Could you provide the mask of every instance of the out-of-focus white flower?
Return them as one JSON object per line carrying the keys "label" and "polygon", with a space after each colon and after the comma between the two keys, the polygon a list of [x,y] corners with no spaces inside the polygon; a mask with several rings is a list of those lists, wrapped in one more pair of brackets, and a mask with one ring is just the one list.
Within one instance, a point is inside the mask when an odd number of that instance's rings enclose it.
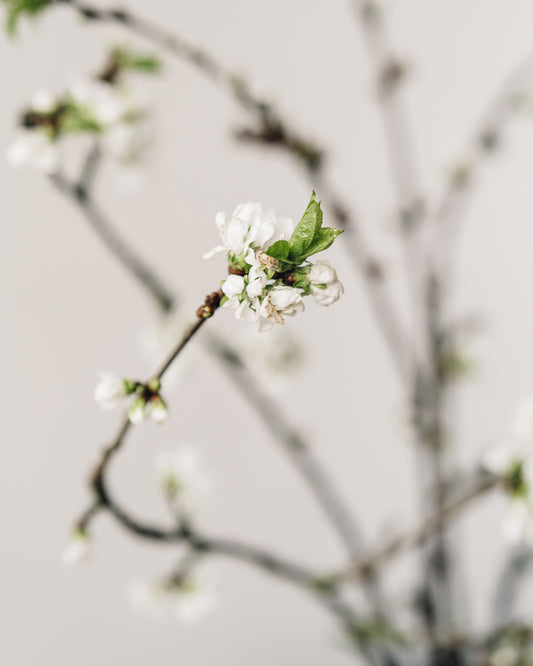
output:
{"label": "out-of-focus white flower", "polygon": [[156,396],[156,397],[149,400],[146,406],[146,415],[150,418],[155,422],[161,424],[165,422],[168,418],[169,414],[167,405],[161,398],[160,396]]}
{"label": "out-of-focus white flower", "polygon": [[128,588],[128,594],[130,601],[136,610],[147,615],[153,619],[159,620],[167,616],[172,616],[183,624],[191,625],[199,621],[217,607],[217,597],[215,589],[208,581],[193,574],[189,574],[181,580],[157,581],[137,580],[132,582]]}
{"label": "out-of-focus white flower", "polygon": [[196,624],[213,611],[215,610],[218,604],[218,599],[215,588],[204,581],[193,580],[185,584],[180,592],[174,600],[173,607],[173,611],[176,618],[182,623],[188,625]]}
{"label": "out-of-focus white flower", "polygon": [[344,292],[343,284],[339,281],[335,270],[327,260],[321,260],[314,263],[311,267],[309,274],[309,278],[311,286],[311,292],[317,303],[322,306],[329,306],[338,300]]}
{"label": "out-of-focus white flower", "polygon": [[6,160],[9,166],[17,168],[24,166],[29,166],[37,169],[46,174],[51,174],[58,170],[59,162],[59,150],[57,144],[48,137],[43,131],[37,130],[20,130],[9,145],[6,152]]}
{"label": "out-of-focus white flower", "polygon": [[118,404],[128,393],[124,380],[111,373],[102,373],[100,380],[97,384],[94,391],[94,400],[105,410],[113,410]]}
{"label": "out-of-focus white flower", "polygon": [[109,155],[117,160],[125,167],[130,167],[137,166],[147,149],[151,138],[144,123],[134,122],[118,122],[108,127],[102,138],[102,145],[104,149]]}
{"label": "out-of-focus white flower", "polygon": [[509,435],[501,443],[486,450],[482,457],[482,465],[490,472],[501,478],[510,496],[510,503],[507,509],[503,527],[504,535],[508,541],[515,544],[522,543],[533,545],[533,506],[531,492],[533,485],[533,400],[529,398],[519,406],[516,412]]}
{"label": "out-of-focus white flower", "polygon": [[137,425],[147,418],[157,423],[162,423],[168,419],[168,406],[159,393],[160,387],[160,381],[156,379],[150,381],[146,384],[128,379],[124,379],[110,373],[103,373],[95,389],[94,398],[104,410],[114,409],[125,398],[136,396],[131,403],[128,410],[128,418],[132,424]]}
{"label": "out-of-focus white flower", "polygon": [[92,554],[92,545],[88,534],[83,530],[78,529],[73,531],[63,552],[61,560],[63,565],[67,567],[73,567],[88,561]]}
{"label": "out-of-focus white flower", "polygon": [[504,536],[508,542],[514,545],[522,544],[533,545],[533,507],[530,502],[529,498],[512,498],[506,510],[503,526],[503,532]]}
{"label": "out-of-focus white flower", "polygon": [[165,585],[159,582],[142,579],[138,579],[131,582],[128,586],[127,591],[129,600],[134,609],[145,615],[149,616],[153,620],[160,620],[164,617],[168,610],[170,605],[170,599]]}
{"label": "out-of-focus white flower", "polygon": [[146,401],[142,398],[136,398],[128,410],[128,416],[129,420],[133,425],[137,425],[144,421],[146,414]]}
{"label": "out-of-focus white flower", "polygon": [[510,645],[499,647],[490,655],[490,666],[518,666],[519,661],[519,653],[517,648]]}
{"label": "out-of-focus white flower", "polygon": [[196,449],[189,445],[182,445],[174,450],[164,452],[159,455],[156,461],[156,468],[160,483],[174,511],[179,514],[191,515],[197,507],[209,494],[211,490],[211,483],[204,467],[203,462]]}
{"label": "out-of-focus white flower", "polygon": [[96,79],[87,78],[78,80],[71,84],[68,91],[70,96],[75,103],[89,110],[97,122],[105,126],[120,122],[131,108],[131,105],[125,92],[122,88]]}
{"label": "out-of-focus white flower", "polygon": [[48,89],[41,89],[34,93],[31,99],[31,109],[36,112],[41,113],[50,113],[58,106],[59,101],[56,95]]}

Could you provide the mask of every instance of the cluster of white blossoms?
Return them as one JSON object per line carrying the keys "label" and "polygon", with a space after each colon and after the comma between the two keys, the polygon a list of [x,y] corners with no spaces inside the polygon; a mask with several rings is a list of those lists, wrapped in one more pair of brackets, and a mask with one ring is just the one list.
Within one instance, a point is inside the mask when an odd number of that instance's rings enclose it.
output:
{"label": "cluster of white blossoms", "polygon": [[519,406],[508,435],[503,442],[487,450],[484,455],[482,462],[484,467],[490,472],[502,478],[510,499],[503,528],[504,535],[508,541],[514,544],[523,543],[533,546],[533,504],[531,494],[533,486],[533,397],[529,397]]}
{"label": "cluster of white blossoms", "polygon": [[205,471],[202,459],[195,448],[187,444],[182,444],[176,449],[163,452],[159,455],[156,461],[156,468],[159,481],[170,507],[177,517],[187,519],[194,513],[199,505],[209,496],[211,489],[211,482]]}
{"label": "cluster of white blossoms", "polygon": [[135,609],[154,620],[159,620],[169,617],[173,617],[180,622],[188,625],[196,623],[216,608],[217,600],[216,590],[211,581],[195,572],[191,572],[180,576],[176,576],[161,580],[151,580],[141,579],[133,581],[129,586],[128,591],[129,599]]}
{"label": "cluster of white blossoms", "polygon": [[117,408],[126,398],[131,401],[128,410],[128,418],[132,424],[138,424],[146,419],[150,419],[157,423],[164,423],[168,417],[168,406],[159,393],[161,386],[160,381],[156,379],[144,383],[129,379],[122,378],[110,373],[103,373],[95,388],[94,399],[104,410],[111,410]]}
{"label": "cluster of white blossoms", "polygon": [[342,295],[343,287],[334,268],[326,261],[309,262],[309,257],[328,248],[343,230],[322,227],[323,215],[314,192],[301,221],[296,226],[291,219],[277,215],[272,210],[264,210],[260,203],[249,202],[238,205],[229,219],[224,213],[217,213],[216,222],[223,244],[214,248],[202,257],[207,260],[219,253],[226,254],[230,276],[221,284],[224,297],[221,302],[223,307],[234,309],[236,317],[257,325],[259,331],[267,331],[277,324],[283,324],[286,316],[292,316],[304,310],[303,297],[312,294],[319,305],[330,305]]}
{"label": "cluster of white blossoms", "polygon": [[22,115],[17,133],[7,149],[6,155],[7,163],[14,167],[30,166],[48,175],[57,171],[60,165],[60,152],[62,140],[70,136],[90,135],[98,139],[101,146],[110,156],[123,164],[134,164],[141,156],[147,144],[146,120],[147,113],[130,89],[121,83],[121,73],[128,69],[142,69],[150,71],[146,64],[151,62],[154,72],[156,68],[155,60],[143,59],[123,49],[113,49],[110,62],[100,76],[80,79],[72,83],[64,93],[57,95],[47,90],[41,90],[35,93],[28,108]]}

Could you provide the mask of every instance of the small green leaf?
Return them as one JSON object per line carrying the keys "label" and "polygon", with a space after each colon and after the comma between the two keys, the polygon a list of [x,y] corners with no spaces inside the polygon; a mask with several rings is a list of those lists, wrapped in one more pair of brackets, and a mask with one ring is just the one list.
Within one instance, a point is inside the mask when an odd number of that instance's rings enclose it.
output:
{"label": "small green leaf", "polygon": [[341,229],[336,229],[325,227],[320,229],[317,235],[313,241],[301,255],[298,259],[299,262],[303,261],[309,257],[319,252],[321,252],[329,248],[337,237],[339,235],[344,231]]}
{"label": "small green leaf", "polygon": [[116,47],[111,51],[111,56],[121,69],[134,70],[146,73],[155,74],[159,73],[162,68],[162,62],[154,53],[142,53],[131,51],[122,47]]}
{"label": "small green leaf", "polygon": [[289,259],[293,262],[304,253],[314,240],[320,230],[322,224],[323,216],[320,204],[316,199],[316,193],[313,191],[310,201],[304,214],[295,229],[289,241],[290,246]]}
{"label": "small green leaf", "polygon": [[14,37],[18,24],[19,18],[25,14],[29,16],[38,15],[47,5],[51,4],[50,0],[0,0],[5,5],[7,13],[6,28],[9,35]]}
{"label": "small green leaf", "polygon": [[284,240],[278,240],[266,250],[266,254],[280,261],[284,261],[288,258],[290,249],[290,245],[288,241]]}
{"label": "small green leaf", "polygon": [[68,134],[75,134],[87,132],[99,133],[103,130],[100,125],[95,119],[89,110],[74,104],[69,104],[65,109],[61,117],[61,131]]}

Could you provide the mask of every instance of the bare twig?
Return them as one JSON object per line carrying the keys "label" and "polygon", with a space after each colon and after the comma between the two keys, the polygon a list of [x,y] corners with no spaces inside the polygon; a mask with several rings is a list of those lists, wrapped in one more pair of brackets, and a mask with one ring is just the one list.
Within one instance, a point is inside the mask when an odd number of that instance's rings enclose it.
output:
{"label": "bare twig", "polygon": [[[99,237],[110,251],[136,279],[141,286],[150,294],[163,312],[169,312],[175,305],[175,300],[167,288],[138,254],[122,237],[117,234],[108,222],[104,214],[89,195],[87,185],[82,181],[78,184],[70,182],[63,174],[58,172],[49,176],[50,180],[60,192],[74,202],[83,210],[85,217]],[[90,175],[86,172],[85,179]]]}
{"label": "bare twig", "polygon": [[345,230],[351,257],[356,261],[366,285],[372,309],[402,381],[407,382],[407,338],[393,300],[385,283],[387,274],[368,250],[354,215],[349,212],[349,207],[325,183],[323,150],[317,147],[313,141],[301,137],[297,131],[291,127],[274,106],[255,93],[247,81],[222,65],[205,50],[172,33],[128,11],[120,9],[103,9],[81,0],[55,0],[56,4],[68,5],[86,19],[96,23],[113,23],[121,25],[174,56],[191,64],[232,97],[244,109],[251,114],[257,124],[256,128],[238,133],[239,138],[263,145],[276,146],[289,154],[305,171],[311,182],[322,190],[326,203],[339,226]]}
{"label": "bare twig", "polygon": [[434,246],[442,273],[450,274],[449,262],[451,262],[458,239],[460,228],[476,189],[476,185],[483,167],[496,152],[508,125],[516,113],[517,103],[517,96],[524,92],[525,88],[533,84],[533,53],[528,53],[507,75],[481,117],[471,138],[460,156],[460,161],[451,172],[447,188],[435,209],[436,232]]}
{"label": "bare twig", "polygon": [[[279,406],[275,404],[271,397],[262,390],[237,350],[214,332],[211,331],[205,348],[222,363],[236,387],[251,404],[275,439],[285,451],[306,482],[345,547],[348,557],[353,560],[360,556],[362,551],[362,540],[352,514],[338,493],[334,484],[329,478],[323,467],[315,458],[310,447],[301,435],[293,430]],[[95,158],[96,154],[93,148],[88,154],[82,173],[86,175],[81,182],[86,183],[83,187],[84,197],[75,196],[80,187],[68,182],[64,176],[59,176],[59,182],[54,182],[77,206],[99,236],[115,239],[115,243],[109,247],[114,254],[115,248],[124,246],[124,242],[103,214],[98,217],[98,225],[92,224],[94,211],[99,210],[93,199],[90,188],[98,163]],[[122,263],[131,274],[142,282],[151,296],[159,303],[158,292],[151,287],[153,283],[160,284],[160,279],[143,265],[132,249],[129,253],[130,260]],[[144,284],[145,275],[150,275],[153,279]],[[176,302],[175,296],[167,295],[170,302]],[[87,182],[87,174],[91,174],[90,182]]]}
{"label": "bare twig", "polygon": [[345,580],[360,581],[370,572],[377,569],[397,555],[404,551],[421,545],[433,534],[447,524],[475,500],[479,498],[497,486],[499,482],[498,477],[488,477],[484,476],[467,489],[429,516],[425,518],[417,525],[400,536],[394,537],[371,553],[365,558],[355,563],[343,571],[333,576],[333,581]]}

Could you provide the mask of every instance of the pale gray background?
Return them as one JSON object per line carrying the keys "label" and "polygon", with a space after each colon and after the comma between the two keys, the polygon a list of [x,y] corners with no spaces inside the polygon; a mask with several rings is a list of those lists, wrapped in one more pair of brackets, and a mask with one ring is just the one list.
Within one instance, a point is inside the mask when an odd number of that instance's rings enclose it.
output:
{"label": "pale gray background", "polygon": [[[0,578],[1,662],[10,666],[221,664],[239,666],[348,664],[330,619],[293,589],[227,560],[212,563],[223,594],[220,611],[191,631],[169,622],[156,626],[131,612],[123,589],[133,576],[161,574],[174,560],[173,548],[137,543],[106,518],[95,524],[97,557],[89,567],[65,572],[58,563],[70,523],[87,501],[83,482],[99,448],[115,429],[118,415],[101,413],[91,400],[97,370],[108,369],[135,376],[149,371],[139,354],[138,335],[154,317],[147,300],[87,229],[81,216],[35,172],[12,172],[2,163],[0,169],[2,342],[1,349],[3,419],[1,423],[0,519],[2,539]],[[356,207],[378,252],[399,270],[402,261],[395,251],[387,164],[361,36],[347,1],[215,0],[136,2],[127,5],[203,44],[230,66],[240,67],[277,98],[286,116],[331,148],[331,170],[336,185]],[[163,80],[145,86],[157,109],[157,143],[144,187],[135,199],[119,198],[110,182],[102,183],[98,195],[119,226],[175,286],[194,304],[221,279],[221,261],[202,266],[198,256],[217,242],[213,214],[253,198],[296,218],[304,208],[310,189],[284,155],[234,146],[227,135],[242,113],[195,70],[169,59]],[[346,297],[328,312],[313,305],[289,324],[309,350],[309,365],[292,387],[288,409],[305,430],[358,513],[369,539],[376,539],[392,526],[408,525],[418,506],[403,398],[369,313],[366,298],[341,246],[330,252],[346,286]],[[216,482],[216,494],[202,516],[202,524],[217,534],[243,537],[319,567],[341,562],[341,551],[311,499],[266,432],[218,368],[203,360],[188,385],[171,393],[172,420],[166,428],[140,427],[113,469],[113,480],[118,496],[148,518],[164,515],[151,467],[154,454],[184,439],[201,445]],[[461,457],[466,464],[504,431],[518,400],[533,389],[531,282],[533,278],[533,125],[523,121],[515,123],[501,156],[489,167],[469,215],[460,256],[460,300],[457,311],[482,313],[488,325],[469,350],[481,361],[477,376],[459,392]],[[425,184],[438,191],[447,164],[465,141],[506,71],[532,47],[533,8],[528,0],[399,0],[387,3],[397,50],[415,64],[408,90]],[[16,112],[39,87],[61,88],[66,80],[99,64],[103,47],[119,33],[103,27],[86,27],[67,9],[52,11],[34,27],[25,26],[17,43],[1,38],[2,88],[0,146],[9,142]],[[496,499],[472,510],[462,525],[475,629],[483,627],[488,617],[492,578],[503,556],[499,527],[503,503]],[[388,569],[391,593],[401,603],[408,589],[410,563],[405,559]],[[224,311],[210,324],[232,335],[246,326]]]}

